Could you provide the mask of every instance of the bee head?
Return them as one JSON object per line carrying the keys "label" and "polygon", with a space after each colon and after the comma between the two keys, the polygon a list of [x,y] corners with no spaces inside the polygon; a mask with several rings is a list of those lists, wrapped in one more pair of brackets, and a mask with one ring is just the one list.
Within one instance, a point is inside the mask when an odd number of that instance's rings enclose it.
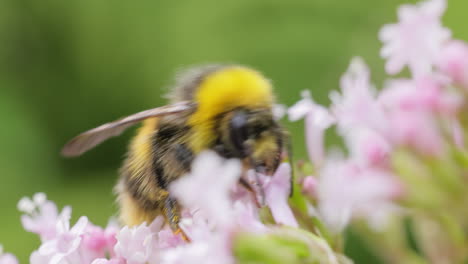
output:
{"label": "bee head", "polygon": [[258,172],[271,175],[275,171],[278,166],[283,143],[282,132],[281,128],[278,123],[274,120],[270,109],[257,109],[253,110],[239,109],[231,112],[225,115],[221,123],[224,128],[220,130],[220,148],[229,156],[242,159],[252,168]]}

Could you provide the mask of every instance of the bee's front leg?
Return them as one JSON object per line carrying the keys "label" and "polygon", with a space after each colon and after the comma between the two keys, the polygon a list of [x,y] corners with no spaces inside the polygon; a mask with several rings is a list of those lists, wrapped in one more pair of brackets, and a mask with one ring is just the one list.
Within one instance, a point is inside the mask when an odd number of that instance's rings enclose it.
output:
{"label": "bee's front leg", "polygon": [[179,225],[181,216],[180,215],[180,207],[177,202],[174,198],[168,197],[169,198],[165,199],[163,210],[165,216],[168,223],[174,234],[180,234],[183,240],[187,242],[191,241],[189,237],[186,234],[180,227]]}

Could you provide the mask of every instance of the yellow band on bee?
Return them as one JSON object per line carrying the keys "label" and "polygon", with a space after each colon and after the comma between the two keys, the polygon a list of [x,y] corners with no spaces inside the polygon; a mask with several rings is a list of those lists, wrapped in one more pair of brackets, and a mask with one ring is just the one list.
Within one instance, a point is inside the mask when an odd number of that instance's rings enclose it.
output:
{"label": "yellow band on bee", "polygon": [[132,170],[138,172],[133,175],[139,175],[141,171],[148,167],[147,161],[151,160],[152,145],[147,142],[151,142],[150,138],[154,135],[156,127],[158,122],[158,118],[150,118],[145,120],[142,127],[138,131],[137,135],[133,139],[130,145],[130,149],[132,154],[129,160],[128,164]]}
{"label": "yellow band on bee", "polygon": [[194,98],[198,105],[197,111],[193,114],[189,120],[189,125],[193,126],[193,133],[190,142],[192,150],[198,153],[212,143],[214,137],[213,133],[214,118],[224,112],[232,110],[239,107],[254,108],[271,107],[274,100],[271,86],[268,80],[258,72],[251,69],[239,66],[233,66],[213,73],[207,76],[201,83],[197,90]]}

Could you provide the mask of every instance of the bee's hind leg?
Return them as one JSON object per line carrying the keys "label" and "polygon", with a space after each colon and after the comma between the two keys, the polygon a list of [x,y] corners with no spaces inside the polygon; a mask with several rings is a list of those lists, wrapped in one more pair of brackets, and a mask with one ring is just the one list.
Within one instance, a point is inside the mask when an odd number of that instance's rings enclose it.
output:
{"label": "bee's hind leg", "polygon": [[165,201],[163,211],[168,223],[174,234],[180,234],[183,240],[187,242],[191,242],[190,238],[188,237],[184,231],[180,228],[179,224],[181,216],[180,215],[180,208],[177,202],[174,198],[168,197]]}

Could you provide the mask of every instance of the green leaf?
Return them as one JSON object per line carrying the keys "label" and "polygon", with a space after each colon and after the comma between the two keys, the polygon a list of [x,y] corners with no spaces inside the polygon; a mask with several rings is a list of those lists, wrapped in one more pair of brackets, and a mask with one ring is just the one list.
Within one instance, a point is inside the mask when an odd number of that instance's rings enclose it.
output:
{"label": "green leaf", "polygon": [[234,255],[239,263],[243,264],[272,263],[270,264],[282,263],[295,264],[312,263],[329,264],[352,263],[343,256],[334,252],[330,246],[324,239],[313,234],[305,230],[287,227],[280,227],[278,228],[273,228],[269,234],[262,234],[242,233],[237,236],[234,241],[233,248]]}

